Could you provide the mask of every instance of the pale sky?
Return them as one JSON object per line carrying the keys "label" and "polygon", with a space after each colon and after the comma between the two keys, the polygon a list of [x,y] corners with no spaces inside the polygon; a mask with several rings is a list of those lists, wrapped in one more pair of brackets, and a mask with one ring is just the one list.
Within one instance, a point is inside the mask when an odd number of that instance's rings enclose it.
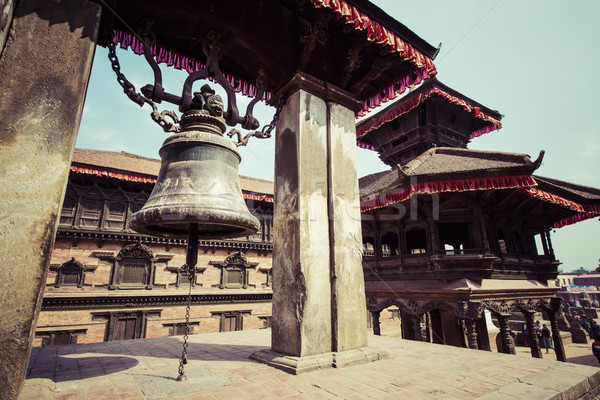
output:
{"label": "pale sky", "polygon": [[[529,154],[534,160],[542,149],[547,152],[537,174],[588,186],[600,188],[600,115],[598,96],[600,91],[600,54],[597,49],[600,29],[596,19],[600,13],[600,2],[593,0],[564,1],[518,0],[439,0],[419,1],[379,0],[373,2],[434,46],[442,41],[442,49],[434,62],[438,70],[438,79],[455,90],[503,114],[503,128],[473,140],[469,147],[475,149],[504,151]],[[106,55],[106,50],[98,46],[77,143],[77,147],[129,152],[158,159],[158,149],[167,136],[149,117],[150,109],[147,105],[142,109],[126,98],[117,82]],[[566,271],[583,267],[589,270],[598,267],[600,256],[600,225],[598,217],[556,230],[552,235],[556,256],[563,263],[560,268]],[[274,138],[266,140],[251,139],[249,147],[240,149],[242,159],[239,174],[272,180],[274,169]],[[152,82],[151,70],[140,56],[118,49],[123,72],[137,88]],[[359,149],[359,176],[387,169],[373,151]],[[179,94],[186,74],[163,67],[165,90]],[[273,110],[261,104],[256,113],[262,125],[270,122]],[[158,108],[175,110],[175,106],[165,103]],[[239,102],[243,111],[248,100],[240,97]]]}

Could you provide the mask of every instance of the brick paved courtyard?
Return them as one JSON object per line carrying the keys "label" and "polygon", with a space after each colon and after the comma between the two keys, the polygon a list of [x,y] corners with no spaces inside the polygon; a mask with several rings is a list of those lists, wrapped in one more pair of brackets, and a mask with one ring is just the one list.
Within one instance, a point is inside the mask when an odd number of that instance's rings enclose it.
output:
{"label": "brick paved courtyard", "polygon": [[320,370],[295,376],[247,359],[253,351],[270,347],[270,329],[190,336],[189,361],[186,367],[188,382],[175,382],[181,349],[182,337],[171,337],[40,348],[33,349],[27,379],[19,399],[168,399],[172,400],[187,399],[409,399],[572,399],[581,398],[592,399],[599,393],[600,369],[596,367],[559,362],[551,358],[539,359],[479,351],[381,336],[369,336],[369,345],[386,350],[391,357],[376,362],[339,369]]}

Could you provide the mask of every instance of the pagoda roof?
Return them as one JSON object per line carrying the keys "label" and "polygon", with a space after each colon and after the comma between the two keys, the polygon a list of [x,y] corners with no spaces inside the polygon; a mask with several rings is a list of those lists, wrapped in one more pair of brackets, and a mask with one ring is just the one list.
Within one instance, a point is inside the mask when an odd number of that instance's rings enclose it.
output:
{"label": "pagoda roof", "polygon": [[501,128],[502,125],[500,121],[503,116],[498,111],[488,108],[440,82],[437,78],[433,77],[423,82],[420,86],[389,106],[375,114],[358,122],[356,129],[356,135],[358,140],[359,146],[370,148],[369,143],[365,143],[366,135],[375,131],[383,125],[401,117],[424,102],[429,101],[434,97],[442,98],[449,103],[463,108],[468,113],[472,115],[473,121],[473,129],[470,135],[472,139],[481,135]]}
{"label": "pagoda roof", "polygon": [[[71,171],[77,173],[101,176],[128,181],[148,183],[155,183],[161,166],[161,160],[137,155],[122,151],[118,152],[99,150],[77,148],[74,153],[71,166]],[[240,183],[243,191],[258,193],[263,195],[267,195],[271,202],[273,201],[274,187],[274,182],[255,178],[240,176]]]}
{"label": "pagoda roof", "polygon": [[535,175],[535,178],[540,186],[556,192],[571,196],[575,196],[584,202],[587,200],[592,201],[596,201],[600,200],[600,189],[585,186],[550,178]]}
{"label": "pagoda roof", "polygon": [[600,189],[593,188],[549,178],[532,175],[542,162],[543,150],[534,162],[525,154],[450,148],[431,148],[403,166],[365,176],[359,180],[362,212],[385,207],[408,200],[416,194],[422,194],[509,189],[516,189],[522,200],[530,199],[553,206],[556,211],[552,215],[552,227],[557,228],[587,219],[600,217]]}
{"label": "pagoda roof", "polygon": [[486,176],[531,175],[541,161],[532,162],[529,156],[525,154],[442,147],[436,147],[426,151],[403,166],[363,177],[359,181],[361,197],[370,196],[378,192],[400,186],[406,181],[415,178],[420,181],[461,179],[474,177]]}
{"label": "pagoda roof", "polygon": [[[143,53],[143,45],[135,31],[140,30],[143,18],[153,21],[152,32],[157,38],[150,50],[158,62],[191,72],[203,69],[207,60],[203,48],[212,32],[220,34],[220,69],[238,92],[253,97],[256,93],[255,83],[262,70],[267,71],[267,100],[287,83],[300,71],[341,88],[360,101],[355,111],[362,114],[397,96],[407,88],[438,73],[433,63],[438,50],[378,7],[366,0],[287,0],[271,1],[257,0],[200,2],[193,0],[180,0],[175,3],[162,0],[129,0],[115,3],[103,11],[98,43],[105,47],[110,39],[104,30],[115,32],[114,40],[124,48],[131,48],[138,54]],[[181,88],[164,88],[171,93],[181,93]],[[98,4],[106,7],[105,1],[97,0]]]}

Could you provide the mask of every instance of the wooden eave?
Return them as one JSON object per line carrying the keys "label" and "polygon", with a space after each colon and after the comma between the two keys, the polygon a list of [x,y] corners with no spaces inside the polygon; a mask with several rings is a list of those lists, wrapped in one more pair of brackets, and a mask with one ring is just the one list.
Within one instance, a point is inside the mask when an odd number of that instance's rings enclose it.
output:
{"label": "wooden eave", "polygon": [[[126,31],[140,29],[142,18],[148,18],[154,22],[152,29],[157,38],[157,44],[203,62],[207,60],[202,48],[210,31],[218,32],[221,36],[222,46],[221,70],[238,78],[254,84],[261,68],[268,72],[268,89],[273,93],[285,85],[299,69],[323,81],[332,83],[348,91],[359,100],[365,100],[394,83],[400,77],[410,74],[416,67],[397,53],[387,53],[384,46],[367,40],[367,32],[354,30],[327,7],[318,8],[310,1],[300,3],[294,0],[242,0],[199,2],[192,0],[179,0],[172,2],[157,0],[136,0],[120,1],[114,0],[108,4],[115,10],[118,18],[108,9],[103,10],[101,35],[98,44],[105,46],[109,38],[103,33],[105,28]],[[366,0],[347,0],[353,5],[390,30],[432,60],[438,50]],[[299,68],[306,41],[310,38],[312,29],[320,18],[327,19],[323,35],[309,55],[310,61],[306,66]],[[347,82],[342,82],[349,52],[352,47],[361,42],[365,46],[361,54],[361,63]],[[369,75],[376,63],[385,66],[373,76]],[[182,88],[164,88],[178,95]]]}

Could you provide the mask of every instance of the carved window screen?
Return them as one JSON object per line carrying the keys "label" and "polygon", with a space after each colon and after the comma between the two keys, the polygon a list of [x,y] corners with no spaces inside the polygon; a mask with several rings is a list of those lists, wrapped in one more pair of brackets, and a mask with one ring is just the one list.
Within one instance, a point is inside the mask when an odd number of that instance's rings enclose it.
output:
{"label": "carved window screen", "polygon": [[62,285],[69,286],[78,286],[81,278],[81,272],[75,271],[66,271],[62,273]]}
{"label": "carved window screen", "polygon": [[74,224],[77,205],[77,197],[72,197],[67,195],[64,200],[59,224],[62,225],[72,226]]}
{"label": "carved window screen", "polygon": [[224,268],[224,282],[227,287],[240,287],[244,286],[245,282],[245,269],[238,266],[228,266]]}
{"label": "carved window screen", "polygon": [[121,284],[131,284],[148,285],[149,263],[141,262],[133,262],[126,260],[121,264],[122,268],[122,273]]}
{"label": "carved window screen", "polygon": [[104,227],[110,230],[122,230],[125,228],[125,224],[127,215],[128,204],[125,202],[109,202],[107,209],[107,213],[104,224]]}
{"label": "carved window screen", "polygon": [[91,198],[84,198],[81,202],[80,226],[86,228],[98,228],[100,224],[100,220],[102,211],[104,207],[104,200]]}

